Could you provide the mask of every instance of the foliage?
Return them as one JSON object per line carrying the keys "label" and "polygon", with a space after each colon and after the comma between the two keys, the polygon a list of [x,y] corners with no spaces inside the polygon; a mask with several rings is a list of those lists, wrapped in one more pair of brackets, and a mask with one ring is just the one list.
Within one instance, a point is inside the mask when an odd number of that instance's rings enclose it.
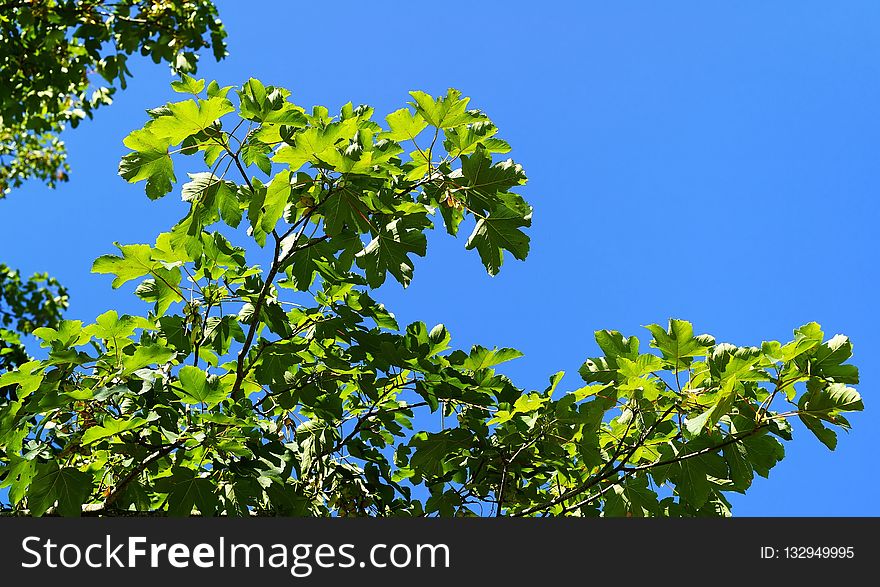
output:
{"label": "foliage", "polygon": [[151,306],[145,317],[105,312],[93,324],[71,321],[35,331],[47,354],[0,378],[16,392],[0,404],[0,485],[9,486],[9,509],[34,515],[116,514],[469,516],[478,515],[728,516],[727,492],[746,492],[756,474],[764,476],[784,457],[782,441],[792,439],[788,419],[797,415],[830,449],[836,447],[836,430],[849,428],[843,413],[863,409],[847,337],[827,338],[815,322],[795,329],[793,341],[742,348],[699,334],[683,319],[648,327],[650,344],[608,329],[595,333],[602,357],[588,359],[579,372],[586,385],[562,393],[558,372],[544,390],[522,390],[495,368],[521,354],[510,348],[451,349],[447,328],[415,322],[400,329],[393,315],[370,294],[390,277],[407,286],[437,215],[450,235],[469,232],[465,247],[476,250],[488,273],[496,274],[508,254],[525,259],[532,207],[517,192],[527,179],[519,164],[496,157],[511,150],[488,117],[454,89],[439,98],[412,91],[412,102],[377,122],[370,107],[346,104],[336,117],[320,106],[306,110],[289,101],[290,92],[252,79],[236,90],[184,76],[173,88],[189,97],[149,111],[150,121],[129,135],[119,172],[129,182],[144,182],[147,196],[157,200],[174,190],[178,159],[198,157],[206,166],[180,188],[187,215],[151,244],[127,244],[95,261],[93,271],[114,276],[113,288],[137,281],[135,293]]}
{"label": "foliage", "polygon": [[217,60],[225,56],[224,31],[210,0],[117,0],[8,0],[0,3],[0,72],[4,81],[0,91],[0,198],[30,177],[36,177],[52,186],[67,179],[68,169],[64,144],[57,136],[68,124],[73,127],[99,107],[110,103],[117,86],[124,89],[131,74],[127,58],[136,51],[156,62],[167,61],[175,71],[190,72],[195,71],[198,49],[210,46]]}
{"label": "foliage", "polygon": [[66,289],[59,284],[57,280],[45,274],[34,274],[24,282],[18,272],[0,263],[0,374],[12,369],[29,360],[20,336],[31,334],[36,328],[45,327],[57,328],[63,311],[67,308],[68,300]]}

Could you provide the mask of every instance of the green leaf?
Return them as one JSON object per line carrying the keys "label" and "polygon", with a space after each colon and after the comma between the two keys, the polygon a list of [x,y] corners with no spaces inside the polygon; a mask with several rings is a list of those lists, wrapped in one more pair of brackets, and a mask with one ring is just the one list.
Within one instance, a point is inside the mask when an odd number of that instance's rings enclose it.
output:
{"label": "green leaf", "polygon": [[158,268],[150,271],[157,279],[146,279],[135,289],[135,294],[142,299],[156,304],[156,315],[162,316],[168,309],[172,303],[185,300],[181,295],[180,284],[182,278],[180,269],[176,268],[169,270]]}
{"label": "green leaf", "polygon": [[174,91],[180,93],[185,93],[198,94],[204,90],[205,86],[205,80],[201,79],[197,80],[184,73],[183,73],[180,80],[171,81],[171,86]]}
{"label": "green leaf", "polygon": [[[297,251],[290,258],[290,265],[288,269],[288,274],[297,290],[304,291],[311,287],[315,272],[320,270],[320,262],[331,259],[336,248],[328,242],[319,242]],[[304,240],[300,242],[304,245]]]}
{"label": "green leaf", "polygon": [[848,337],[838,334],[819,346],[810,360],[810,374],[822,377],[840,383],[849,383],[854,384],[859,382],[858,370],[856,366],[843,364],[852,356],[852,345]]}
{"label": "green leaf", "polygon": [[191,202],[193,207],[202,207],[213,213],[215,209],[219,211],[220,216],[227,225],[236,228],[240,223],[243,213],[237,194],[237,185],[232,182],[222,179],[210,173],[201,172],[188,174],[191,180],[182,187],[182,200]]}
{"label": "green leaf", "polygon": [[728,465],[729,475],[736,489],[743,492],[751,486],[754,477],[752,465],[748,458],[748,454],[744,446],[740,443],[734,443],[723,447],[723,454]]}
{"label": "green leaf", "polygon": [[697,436],[707,427],[711,430],[716,425],[720,418],[726,415],[731,409],[736,398],[735,385],[736,381],[733,379],[728,379],[722,384],[722,388],[718,391],[710,408],[697,416],[692,418],[688,417],[685,427],[692,436]]}
{"label": "green leaf", "polygon": [[491,154],[483,148],[478,148],[472,156],[461,156],[461,169],[451,175],[455,180],[455,188],[464,192],[469,209],[484,214],[493,211],[500,206],[504,206],[524,216],[531,213],[531,207],[518,195],[507,190],[526,183],[527,178],[522,167],[509,159],[493,164]]}
{"label": "green leaf", "polygon": [[512,149],[507,142],[497,138],[493,138],[497,131],[497,127],[487,120],[445,130],[444,148],[454,157],[475,152],[479,146],[491,153],[507,153]]}
{"label": "green leaf", "polygon": [[150,127],[131,132],[123,141],[124,145],[134,152],[124,155],[119,163],[118,174],[130,183],[146,180],[146,193],[149,198],[154,200],[162,197],[172,190],[172,185],[176,180],[173,169],[173,163],[168,151],[170,140],[155,134]]}
{"label": "green leaf", "polygon": [[167,347],[156,344],[147,344],[138,346],[132,355],[124,355],[123,360],[124,369],[122,375],[127,375],[149,365],[160,365],[166,363],[175,354],[173,350]]}
{"label": "green leaf", "polygon": [[159,330],[169,345],[186,355],[190,353],[191,349],[191,341],[188,335],[186,325],[183,318],[179,316],[163,316],[158,320],[159,326]]}
{"label": "green leaf", "polygon": [[529,251],[529,237],[519,229],[531,225],[531,213],[523,215],[505,206],[501,206],[495,210],[487,217],[479,219],[466,243],[466,249],[470,250],[476,248],[485,267],[490,275],[496,275],[500,270],[503,260],[503,249],[510,252],[519,260],[525,260]]}
{"label": "green leaf", "polygon": [[715,344],[714,338],[708,335],[702,335],[694,336],[692,324],[686,321],[677,319],[670,319],[668,329],[664,329],[656,324],[645,326],[654,336],[651,346],[660,350],[665,358],[681,366],[686,366],[692,357],[705,356],[709,348]]}
{"label": "green leaf", "polygon": [[0,389],[9,386],[19,385],[16,394],[21,401],[38,389],[43,381],[45,374],[43,367],[39,361],[30,361],[19,366],[17,370],[7,372],[0,374]]}
{"label": "green leaf", "polygon": [[783,458],[785,453],[783,445],[770,435],[764,434],[761,435],[749,436],[742,441],[742,445],[745,449],[748,456],[749,461],[753,467],[755,472],[765,478],[769,476],[769,471]]}
{"label": "green leaf", "polygon": [[100,426],[94,426],[86,430],[82,437],[81,441],[84,446],[101,439],[120,434],[123,432],[135,429],[140,427],[148,422],[142,418],[132,417],[130,418],[106,418]]}
{"label": "green leaf", "polygon": [[408,255],[413,254],[421,256],[426,255],[427,240],[423,232],[428,223],[424,216],[410,215],[401,218],[397,218],[382,227],[374,239],[356,256],[358,266],[365,270],[367,280],[371,287],[376,288],[385,282],[386,272],[390,272],[404,287],[408,286],[412,278],[414,266]]}
{"label": "green leaf", "polygon": [[151,121],[148,125],[149,130],[157,137],[168,140],[172,146],[181,143],[185,138],[203,131],[222,116],[235,110],[231,102],[224,97],[215,96],[204,100],[189,100],[167,104],[162,115]]}
{"label": "green leaf", "polygon": [[614,486],[605,499],[605,506],[603,511],[604,517],[648,517],[656,514],[658,510],[657,494],[648,487],[648,478],[643,476],[628,479],[622,483]]}
{"label": "green leaf", "polygon": [[410,460],[410,467],[423,476],[428,478],[441,476],[444,472],[444,459],[449,456],[451,449],[458,444],[455,431],[445,431],[440,433],[429,433],[421,432],[414,435],[409,444],[416,450]]}
{"label": "green leaf", "polygon": [[502,363],[524,356],[523,353],[513,348],[494,348],[491,350],[475,344],[472,348],[468,357],[462,365],[466,369],[476,371],[481,369],[490,368]]}
{"label": "green leaf", "polygon": [[811,378],[807,385],[807,392],[799,399],[799,410],[836,424],[835,416],[841,412],[854,411],[862,411],[864,407],[860,394],[853,388],[840,383],[825,384],[817,378]]}
{"label": "green leaf", "polygon": [[8,495],[10,503],[17,504],[26,496],[28,488],[37,472],[37,462],[30,459],[24,459],[13,454],[9,460],[9,465],[5,470],[5,477],[0,483],[0,487],[9,487]]}
{"label": "green leaf", "polygon": [[117,275],[112,283],[112,288],[117,288],[129,281],[149,274],[156,268],[162,265],[152,260],[152,248],[148,245],[143,244],[123,245],[114,243],[122,253],[122,257],[113,255],[104,255],[99,257],[94,261],[91,271],[95,273]]}
{"label": "green leaf", "polygon": [[37,464],[37,472],[27,493],[28,505],[31,515],[42,516],[57,502],[58,512],[65,516],[81,516],[81,506],[91,493],[92,487],[91,476],[72,467],[60,467],[56,461]]}
{"label": "green leaf", "polygon": [[229,391],[218,377],[208,377],[204,371],[196,367],[190,366],[183,366],[178,373],[179,384],[183,388],[174,390],[183,404],[199,404],[204,403],[209,409],[226,398]]}
{"label": "green leaf", "polygon": [[469,98],[461,98],[461,92],[455,89],[449,88],[446,96],[435,98],[421,91],[411,91],[410,94],[414,99],[413,105],[417,111],[430,125],[440,128],[450,128],[479,120],[479,116],[466,110]]}
{"label": "green leaf", "polygon": [[274,177],[264,190],[258,190],[259,196],[252,198],[248,213],[250,222],[255,231],[265,234],[269,234],[274,230],[277,223],[282,217],[291,192],[290,175],[289,170],[283,170]]}
{"label": "green leaf", "polygon": [[189,469],[179,468],[173,470],[172,487],[168,495],[168,515],[176,517],[187,517],[191,515],[195,507],[202,516],[213,516],[218,502],[213,482],[206,478],[197,476],[195,472]]}
{"label": "green leaf", "polygon": [[392,140],[398,142],[412,140],[422,132],[429,124],[417,113],[413,113],[407,108],[402,108],[386,116],[386,120],[389,125],[390,131],[381,133],[378,137]]}
{"label": "green leaf", "polygon": [[856,390],[841,383],[834,383],[828,384],[817,378],[811,378],[807,384],[807,390],[798,401],[798,416],[805,426],[813,432],[821,442],[831,450],[835,450],[837,443],[837,436],[835,432],[823,425],[822,420],[848,428],[848,422],[839,414],[842,412],[863,410],[864,406],[860,396]]}
{"label": "green leaf", "polygon": [[84,332],[107,341],[118,341],[118,339],[124,339],[132,335],[138,326],[132,316],[124,315],[120,318],[115,310],[110,310],[97,317],[95,323],[87,327]]}
{"label": "green leaf", "polygon": [[[693,507],[698,508],[702,507],[709,498],[711,491],[711,485],[707,477],[708,474],[703,460],[699,457],[691,457],[683,460],[679,463],[680,471],[679,475],[679,480],[675,487],[677,493]],[[696,451],[687,451],[682,454],[685,455]]]}
{"label": "green leaf", "polygon": [[298,132],[291,138],[292,144],[286,145],[278,150],[272,158],[274,162],[288,164],[291,172],[296,171],[307,162],[318,162],[324,153],[334,149],[337,144],[351,137],[357,129],[357,121],[354,117],[346,120],[329,124],[324,128],[310,127]]}
{"label": "green leaf", "polygon": [[57,346],[63,348],[67,348],[73,346],[77,346],[84,343],[84,336],[82,336],[83,324],[81,320],[64,320],[55,328],[44,327],[35,329],[32,334],[37,338],[47,343],[41,346]]}
{"label": "green leaf", "polygon": [[606,357],[612,358],[623,357],[633,360],[639,357],[639,339],[633,336],[629,337],[624,337],[619,331],[605,330],[597,330],[594,334],[596,342],[602,350]]}
{"label": "green leaf", "polygon": [[321,212],[324,216],[326,233],[334,237],[341,234],[346,228],[361,233],[368,233],[374,227],[369,218],[370,210],[368,206],[357,191],[344,187],[330,194],[321,205]]}

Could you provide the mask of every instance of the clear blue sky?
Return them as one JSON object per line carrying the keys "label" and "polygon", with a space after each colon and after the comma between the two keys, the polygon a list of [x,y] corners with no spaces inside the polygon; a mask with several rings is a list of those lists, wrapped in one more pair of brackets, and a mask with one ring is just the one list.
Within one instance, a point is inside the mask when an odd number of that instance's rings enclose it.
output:
{"label": "clear blue sky", "polygon": [[[411,88],[438,93],[457,86],[495,120],[531,179],[523,194],[535,205],[531,256],[522,264],[508,257],[500,275],[491,279],[465,244],[436,234],[409,290],[387,284],[377,296],[404,322],[446,323],[456,345],[514,346],[526,354],[504,370],[522,386],[543,387],[551,372],[566,370],[563,386],[578,386],[577,367],[597,350],[591,332],[602,327],[644,336],[642,325],[678,317],[693,321],[697,330],[743,346],[788,337],[794,327],[816,319],[829,335],[841,332],[853,338],[867,411],[851,418],[854,428],[832,454],[799,425],[786,457],[766,481],[759,478],[747,496],[733,496],[734,515],[877,515],[875,450],[880,442],[880,418],[876,391],[880,372],[880,334],[876,296],[880,162],[880,2],[820,2],[446,2],[442,3],[226,1],[217,2],[229,33],[229,57],[218,65],[206,56],[199,74],[227,86],[253,77],[289,88],[300,105],[324,104],[334,110],[348,101],[373,104],[381,116],[403,105]],[[133,58],[134,79],[112,106],[67,135],[73,179],[54,192],[34,183],[0,202],[0,260],[27,272],[49,271],[70,287],[72,302],[68,317],[89,320],[108,308],[141,313],[146,307],[126,290],[113,291],[107,277],[88,273],[93,258],[114,251],[112,242],[148,242],[184,214],[175,195],[154,203],[115,175],[124,135],[145,121],[144,110],[172,99],[168,68]]]}

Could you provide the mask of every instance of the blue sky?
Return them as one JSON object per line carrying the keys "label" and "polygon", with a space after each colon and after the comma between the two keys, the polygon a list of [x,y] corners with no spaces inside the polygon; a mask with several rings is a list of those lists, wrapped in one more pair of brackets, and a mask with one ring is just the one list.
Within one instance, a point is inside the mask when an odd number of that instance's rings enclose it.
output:
{"label": "blue sky", "polygon": [[[435,94],[458,87],[495,121],[531,180],[522,193],[535,206],[531,254],[524,264],[507,257],[500,275],[491,279],[462,241],[435,234],[408,290],[387,283],[377,296],[404,322],[446,323],[456,345],[513,346],[526,354],[503,370],[522,386],[543,388],[550,374],[565,369],[564,388],[578,387],[577,367],[597,350],[591,332],[607,327],[648,340],[643,325],[676,317],[691,320],[697,330],[742,346],[789,338],[793,328],[815,319],[829,336],[841,332],[853,338],[867,411],[849,418],[855,427],[831,454],[800,425],[783,461],[766,480],[759,478],[746,496],[733,495],[734,515],[878,515],[873,450],[880,440],[880,422],[874,398],[880,373],[880,332],[876,309],[880,124],[880,43],[878,2],[517,2],[373,3],[235,2],[217,2],[229,34],[229,57],[219,64],[204,56],[199,75],[230,86],[252,77],[291,89],[296,103],[337,109],[346,102],[373,104],[380,116],[404,105],[412,88]],[[32,183],[0,203],[0,260],[27,272],[49,271],[69,287],[73,301],[67,317],[89,320],[109,308],[142,313],[146,307],[126,290],[112,291],[109,278],[88,273],[94,257],[115,251],[112,242],[149,242],[184,214],[178,197],[150,203],[139,185],[129,185],[115,175],[124,135],[145,122],[144,110],[173,99],[167,67],[133,58],[134,79],[112,106],[64,137],[71,152],[72,180],[54,191]]]}

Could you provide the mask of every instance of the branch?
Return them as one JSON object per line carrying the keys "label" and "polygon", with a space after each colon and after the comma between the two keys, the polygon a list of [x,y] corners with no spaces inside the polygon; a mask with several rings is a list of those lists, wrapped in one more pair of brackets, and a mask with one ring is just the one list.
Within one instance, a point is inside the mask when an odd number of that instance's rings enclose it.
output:
{"label": "branch", "polygon": [[614,467],[614,462],[622,451],[623,438],[617,448],[614,455],[595,476],[589,479],[584,483],[563,493],[547,503],[532,507],[515,514],[519,516],[524,516],[539,511],[547,509],[585,491],[622,470],[628,460],[644,443],[656,429],[676,408],[678,404],[673,404],[643,433],[639,440],[627,453],[618,465]]}
{"label": "branch", "polygon": [[129,484],[152,463],[167,455],[177,448],[183,445],[184,441],[178,439],[177,441],[156,451],[150,455],[129,472],[116,486],[110,494],[108,495],[103,504],[93,504],[96,505],[102,505],[102,511],[109,509]]}

